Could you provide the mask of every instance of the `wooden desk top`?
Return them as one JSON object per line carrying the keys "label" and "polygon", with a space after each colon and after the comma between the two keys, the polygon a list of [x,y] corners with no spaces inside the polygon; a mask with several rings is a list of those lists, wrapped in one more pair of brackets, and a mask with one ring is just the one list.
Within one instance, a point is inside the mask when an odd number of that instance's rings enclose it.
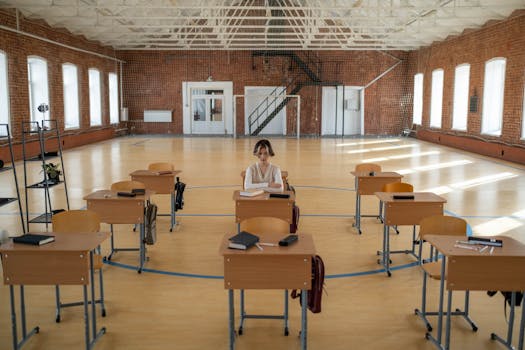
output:
{"label": "wooden desk top", "polygon": [[252,197],[240,196],[240,190],[235,190],[233,194],[233,200],[236,201],[282,201],[291,202],[295,201],[295,194],[291,191],[284,191],[281,193],[285,194],[289,194],[291,196],[288,198],[271,198],[269,197],[270,193],[265,192],[265,193],[255,196]]}
{"label": "wooden desk top", "polygon": [[159,172],[158,171],[144,170],[137,170],[129,174],[131,176],[149,176],[154,177],[158,176],[163,177],[172,177],[177,175],[183,171],[179,170],[175,170],[169,173],[165,173],[159,174]]}
{"label": "wooden desk top", "polygon": [[[409,203],[419,202],[418,203],[424,202],[441,203],[446,203],[447,201],[446,199],[435,194],[430,192],[399,192],[401,193],[393,192],[376,192],[375,195],[383,202]],[[414,199],[394,199],[393,196],[396,195],[409,195],[407,194],[414,195]]]}
{"label": "wooden desk top", "polygon": [[384,177],[391,178],[401,178],[404,176],[396,172],[375,172],[373,177],[370,174],[370,172],[361,172],[351,171],[351,174],[356,177],[363,178],[363,177],[372,178],[386,178]]}
{"label": "wooden desk top", "polygon": [[38,233],[37,234],[51,235],[55,236],[55,241],[50,243],[39,246],[33,245],[9,242],[0,245],[0,253],[6,254],[12,252],[30,252],[34,251],[43,252],[53,252],[76,251],[89,251],[94,249],[110,236],[110,234],[106,232],[90,233],[66,233],[48,232]]}
{"label": "wooden desk top", "polygon": [[491,238],[500,239],[504,242],[502,247],[495,247],[492,254],[489,255],[490,247],[483,252],[463,248],[455,247],[454,246],[458,240],[465,240],[464,238],[456,236],[440,235],[426,235],[425,240],[431,244],[443,254],[449,257],[454,256],[475,256],[498,257],[506,256],[517,257],[525,257],[525,245],[518,241],[509,237],[503,236],[483,237],[486,238]]}
{"label": "wooden desk top", "polygon": [[99,190],[83,197],[84,200],[115,200],[140,201],[144,201],[149,199],[156,191],[146,190],[144,195],[137,195],[134,197],[117,196],[117,191],[105,190]]}
{"label": "wooden desk top", "polygon": [[[224,256],[233,256],[237,255],[246,256],[292,256],[296,255],[305,256],[312,256],[316,254],[314,243],[311,235],[302,233],[298,235],[298,241],[289,246],[282,247],[280,246],[262,246],[263,251],[260,250],[255,246],[245,250],[232,249],[228,248],[229,238],[236,234],[230,233],[223,236],[219,250],[219,253]],[[262,243],[273,243],[278,244],[279,240],[287,236],[287,234],[275,233],[267,233],[263,234],[259,234],[261,244]]]}

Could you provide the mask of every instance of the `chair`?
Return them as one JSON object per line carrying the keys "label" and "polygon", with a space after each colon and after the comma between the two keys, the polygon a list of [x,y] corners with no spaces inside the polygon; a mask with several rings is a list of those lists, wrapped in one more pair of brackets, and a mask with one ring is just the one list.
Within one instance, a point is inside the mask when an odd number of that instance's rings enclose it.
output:
{"label": "chair", "polygon": [[[261,235],[267,232],[282,233],[283,237],[290,234],[290,225],[287,221],[273,217],[253,217],[243,220],[240,224],[240,230],[249,232],[257,235]],[[289,332],[288,325],[288,290],[284,290],[284,312],[283,316],[261,315],[248,315],[245,311],[245,306],[244,290],[240,290],[240,324],[238,334],[242,336],[244,320],[248,318],[261,318],[284,319],[284,335],[288,336]]]}
{"label": "chair", "polygon": [[[133,190],[134,189],[145,189],[145,187],[144,183],[137,181],[127,180],[122,181],[116,182],[111,185],[110,190],[115,192],[122,191],[129,192]],[[110,224],[111,237],[110,241],[111,245],[111,252],[115,251],[114,250],[113,224]],[[112,254],[112,253],[108,256],[108,260],[111,260]],[[133,231],[136,231],[136,225],[133,226]]]}
{"label": "chair", "polygon": [[171,163],[162,162],[159,162],[155,163],[150,163],[148,166],[148,170],[157,171],[173,171],[175,170],[173,164]]}
{"label": "chair", "polygon": [[[382,192],[413,192],[413,185],[407,183],[399,182],[395,182],[393,183],[385,184],[383,187]],[[415,225],[413,228],[413,240],[415,240]],[[394,225],[394,230],[395,230],[398,235],[400,233],[399,232],[396,225],[395,227]],[[380,210],[381,215],[382,214],[382,210]]]}
{"label": "chair", "polygon": [[[423,273],[422,301],[421,310],[415,308],[415,314],[419,316],[425,324],[428,331],[432,332],[432,328],[426,316],[433,315],[438,315],[438,312],[428,312],[426,309],[426,302],[427,276],[433,279],[441,280],[441,262],[437,261],[437,251],[435,254],[432,246],[430,250],[430,257],[427,262],[422,260],[422,246],[425,241],[425,235],[456,235],[460,238],[467,239],[467,223],[463,219],[451,216],[436,215],[422,219],[420,223],[419,241],[420,245],[419,250],[420,262]],[[465,291],[465,297],[464,312],[458,309],[450,315],[463,316],[470,325],[473,331],[477,331],[477,327],[469,316],[469,291]]]}
{"label": "chair", "polygon": [[381,172],[382,170],[380,165],[373,163],[362,163],[356,165],[354,171],[357,172]]}
{"label": "chair", "polygon": [[114,183],[110,186],[111,191],[130,191],[133,189],[145,189],[145,185],[141,182],[137,181],[125,180],[126,181],[122,181]]}
{"label": "chair", "polygon": [[[95,233],[100,231],[100,219],[98,213],[88,210],[68,210],[52,216],[52,226],[53,232],[65,233],[76,232],[91,232]],[[103,287],[102,258],[100,254],[100,247],[98,247],[97,252],[94,256],[94,269],[99,271],[100,299],[94,302],[101,304],[102,316],[106,317],[106,312],[104,304],[104,289]],[[56,323],[60,322],[61,318],[60,312],[62,307],[66,307],[84,305],[84,302],[79,302],[62,304],[60,300],[60,290],[58,285],[56,285]]]}

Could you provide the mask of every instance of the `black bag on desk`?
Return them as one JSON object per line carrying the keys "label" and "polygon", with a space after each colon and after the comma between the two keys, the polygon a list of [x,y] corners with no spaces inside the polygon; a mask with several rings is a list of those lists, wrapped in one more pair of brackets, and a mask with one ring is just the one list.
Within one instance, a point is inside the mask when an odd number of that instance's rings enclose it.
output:
{"label": "black bag on desk", "polygon": [[156,227],[157,205],[153,204],[154,203],[149,203],[145,210],[145,234],[144,241],[147,245],[151,245],[155,244],[156,240]]}
{"label": "black bag on desk", "polygon": [[176,193],[175,198],[175,211],[182,210],[184,205],[184,196],[183,196],[186,185],[186,184],[183,183],[179,181],[179,177],[176,178],[177,181],[175,185],[175,189]]}
{"label": "black bag on desk", "polygon": [[[312,285],[311,290],[308,291],[307,306],[309,310],[313,313],[320,313],[321,311],[322,296],[324,284],[325,271],[324,268],[324,263],[322,259],[319,255],[312,256]],[[291,292],[291,296],[293,299],[298,298],[301,303],[300,295],[302,294],[297,290],[294,290]]]}

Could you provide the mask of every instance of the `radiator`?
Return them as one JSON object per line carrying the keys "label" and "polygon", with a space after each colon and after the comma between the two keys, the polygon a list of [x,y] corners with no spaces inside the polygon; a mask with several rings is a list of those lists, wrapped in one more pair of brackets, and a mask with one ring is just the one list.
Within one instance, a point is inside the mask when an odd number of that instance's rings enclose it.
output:
{"label": "radiator", "polygon": [[172,110],[144,110],[144,122],[171,122],[172,120]]}

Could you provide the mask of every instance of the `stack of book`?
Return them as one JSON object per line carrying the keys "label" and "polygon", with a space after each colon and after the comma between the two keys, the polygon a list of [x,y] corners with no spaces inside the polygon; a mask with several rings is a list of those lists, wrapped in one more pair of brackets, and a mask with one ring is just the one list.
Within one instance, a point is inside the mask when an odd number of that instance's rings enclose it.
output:
{"label": "stack of book", "polygon": [[249,189],[241,191],[240,192],[240,196],[251,197],[259,195],[264,193],[264,190],[260,189]]}
{"label": "stack of book", "polygon": [[16,243],[28,244],[33,245],[41,245],[53,242],[55,239],[55,237],[50,235],[34,234],[28,233],[21,236],[15,237],[13,238],[13,242]]}
{"label": "stack of book", "polygon": [[246,250],[252,246],[256,245],[259,241],[259,237],[255,235],[245,231],[243,231],[228,239],[230,240],[228,247],[234,249]]}

